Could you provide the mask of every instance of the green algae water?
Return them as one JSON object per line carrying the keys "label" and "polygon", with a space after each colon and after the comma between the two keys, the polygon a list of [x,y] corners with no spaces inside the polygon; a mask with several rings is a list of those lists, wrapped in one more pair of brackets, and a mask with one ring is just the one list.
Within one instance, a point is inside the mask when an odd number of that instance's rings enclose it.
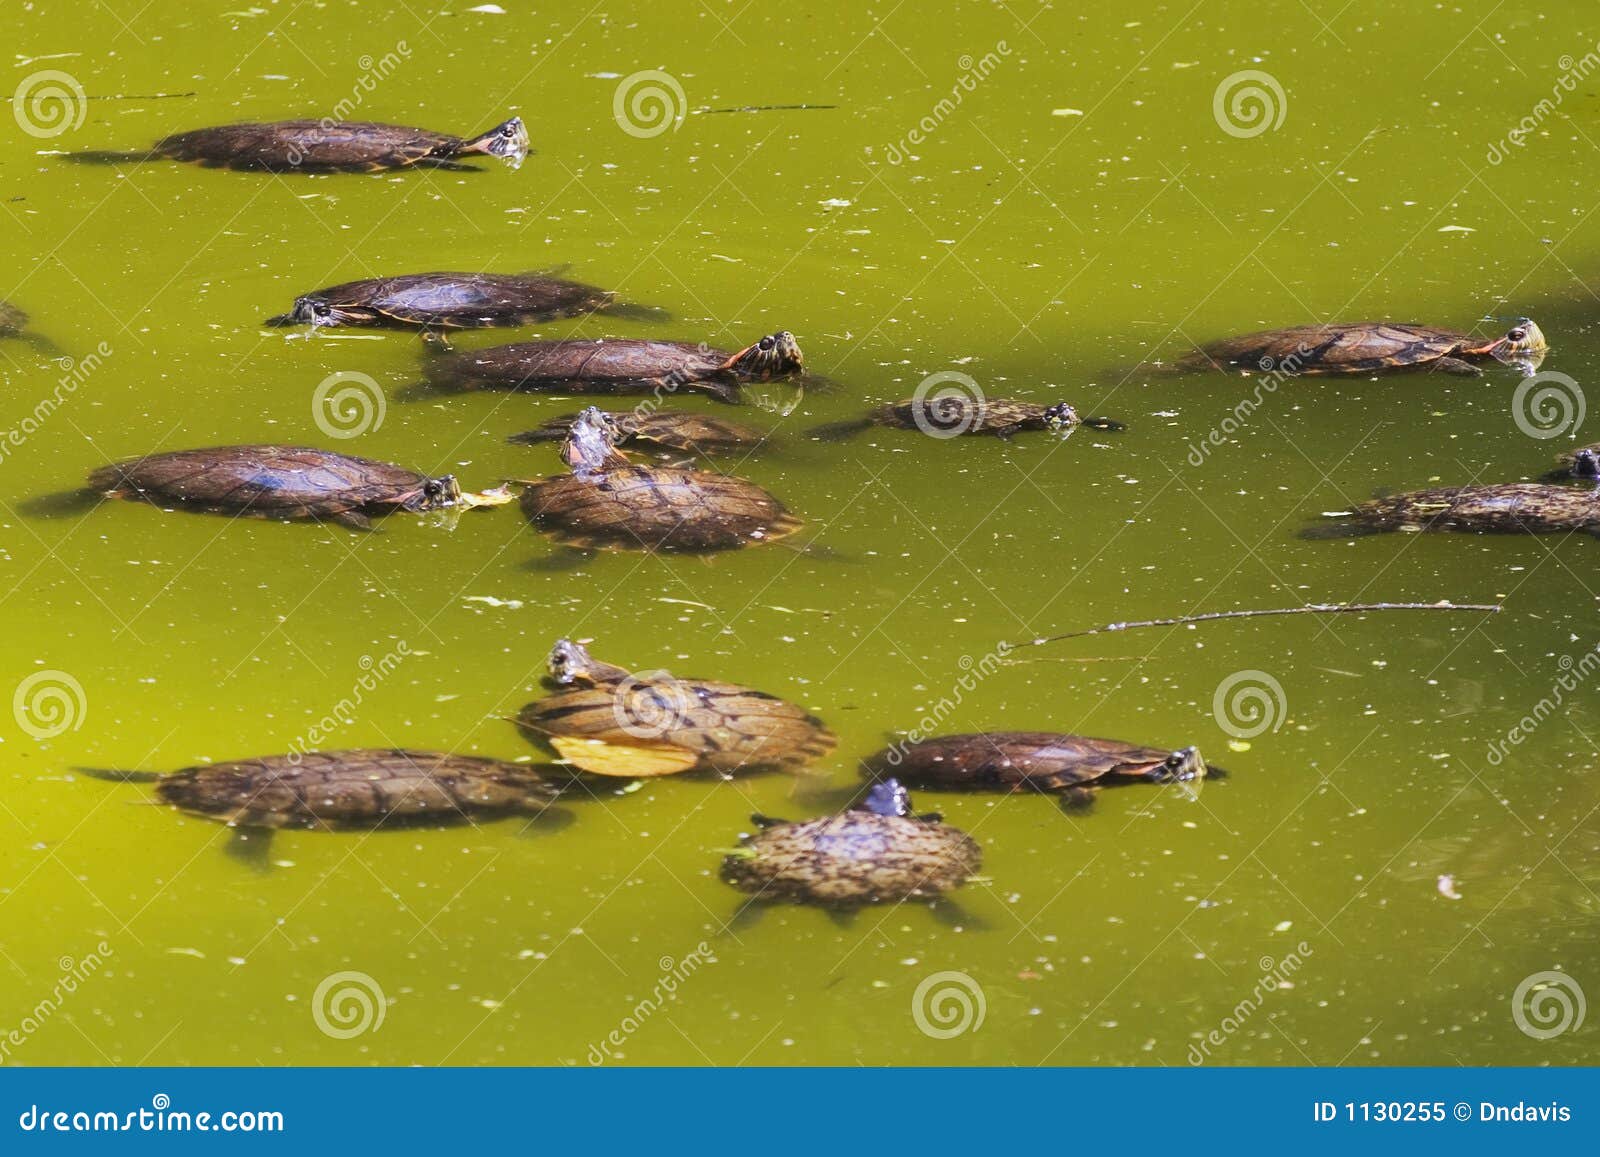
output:
{"label": "green algae water", "polygon": [[[852,4],[654,6],[220,3],[74,5],[3,0],[10,110],[0,120],[0,290],[58,350],[0,338],[0,609],[0,1054],[8,1064],[1569,1064],[1595,1061],[1595,1028],[1575,1015],[1600,982],[1594,539],[1394,535],[1312,543],[1296,531],[1381,489],[1528,479],[1597,430],[1578,413],[1600,358],[1592,317],[1600,304],[1600,22],[1590,4],[1393,6],[1360,0],[1320,17],[1296,0],[1122,5],[1112,15],[1024,2],[868,9]],[[918,795],[983,845],[984,879],[962,890],[958,927],[915,904],[867,909],[848,922],[796,907],[730,929],[740,898],[716,873],[753,811],[799,819],[830,808],[783,775],[600,782],[559,832],[507,822],[438,830],[278,833],[265,874],[223,855],[226,827],[149,805],[149,789],[83,777],[80,766],[157,770],[307,748],[398,746],[542,759],[505,719],[536,694],[550,644],[567,635],[626,667],[750,683],[806,706],[838,731],[830,785],[854,783],[856,759],[913,730],[1052,729],[1202,751],[1231,774],[1198,790],[1125,787],[1070,815],[1045,796]],[[778,431],[773,448],[729,464],[805,517],[812,554],[772,545],[701,559],[608,553],[563,570],[514,508],[388,521],[379,533],[170,513],[128,502],[46,519],[23,505],[118,457],[234,442],[297,442],[457,475],[469,490],[556,471],[554,451],[504,441],[576,406],[571,398],[485,394],[405,400],[423,355],[415,335],[341,330],[310,340],[259,324],[317,286],[393,272],[558,269],[674,315],[670,323],[600,316],[458,339],[464,349],[525,337],[663,337],[734,349],[786,327],[834,391],[809,390],[793,413],[739,412]],[[1253,385],[1134,371],[1227,333],[1330,320],[1412,320],[1493,335],[1526,314],[1552,342],[1543,406],[1510,373]],[[538,150],[523,166],[318,177],[66,162],[63,151],[140,149],[171,132],[235,121],[340,116],[474,135],[516,113]],[[877,429],[838,445],[803,432],[910,394],[931,374],[962,374],[989,396],[1070,403],[1130,428],[990,440]],[[1503,602],[1503,612],[1307,616],[1116,633],[1006,652],[997,644],[1114,621],[1322,601]]]}

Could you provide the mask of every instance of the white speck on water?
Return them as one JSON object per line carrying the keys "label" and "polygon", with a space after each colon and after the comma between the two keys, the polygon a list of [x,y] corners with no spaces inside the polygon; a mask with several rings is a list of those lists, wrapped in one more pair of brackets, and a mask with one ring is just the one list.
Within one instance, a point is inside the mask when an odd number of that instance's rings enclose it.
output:
{"label": "white speck on water", "polygon": [[1449,874],[1442,874],[1437,879],[1436,884],[1439,894],[1450,900],[1459,900],[1464,899],[1456,887],[1455,878]]}
{"label": "white speck on water", "polygon": [[1469,233],[1477,231],[1474,227],[1470,227],[1452,224],[1444,226],[1438,229],[1438,232],[1443,233],[1456,232]]}

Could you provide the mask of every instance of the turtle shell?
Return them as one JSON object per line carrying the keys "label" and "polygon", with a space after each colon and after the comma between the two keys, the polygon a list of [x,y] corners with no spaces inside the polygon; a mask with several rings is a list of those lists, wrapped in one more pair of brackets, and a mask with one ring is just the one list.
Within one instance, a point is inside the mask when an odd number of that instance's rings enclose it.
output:
{"label": "turtle shell", "polygon": [[597,473],[559,475],[536,482],[525,489],[520,499],[523,513],[534,526],[553,535],[559,541],[576,547],[707,553],[773,541],[791,535],[803,525],[776,498],[754,483],[721,473],[672,467],[629,466],[614,467]]}
{"label": "turtle shell", "polygon": [[162,139],[151,150],[156,157],[238,170],[283,172],[298,171],[374,171],[411,166],[423,161],[446,162],[463,154],[468,142],[458,136],[402,126],[327,119],[235,124],[189,131]]}
{"label": "turtle shell", "polygon": [[523,707],[517,724],[530,738],[547,743],[564,758],[588,772],[629,777],[663,775],[689,770],[707,770],[726,774],[759,769],[795,770],[833,750],[837,739],[821,721],[799,707],[776,696],[734,683],[696,679],[676,679],[660,671],[564,689]]}
{"label": "turtle shell", "polygon": [[1364,375],[1427,367],[1441,359],[1478,360],[1492,359],[1503,338],[1476,338],[1451,330],[1420,325],[1377,322],[1302,326],[1245,335],[1212,343],[1180,360],[1179,367],[1188,370],[1219,370],[1249,374],[1273,372],[1299,376]]}
{"label": "turtle shell", "polygon": [[280,755],[187,768],[161,778],[156,787],[158,799],[181,810],[241,827],[350,829],[400,825],[457,823],[520,814],[539,815],[561,794],[561,782],[547,779],[534,767],[480,757],[399,749],[375,749]]}
{"label": "turtle shell", "polygon": [[735,373],[730,364],[737,355],[696,344],[651,340],[607,339],[521,342],[475,351],[464,351],[432,359],[424,367],[424,376],[432,387],[459,390],[500,389],[587,394],[644,393],[667,387],[708,392],[723,401],[739,401]]}
{"label": "turtle shell", "polygon": [[1568,450],[1556,457],[1557,467],[1543,477],[1548,481],[1553,481],[1577,478],[1592,482],[1600,477],[1600,442]]}
{"label": "turtle shell", "polygon": [[1175,750],[1141,746],[1120,741],[1067,734],[1017,731],[940,736],[887,748],[862,761],[862,775],[875,780],[892,775],[909,786],[962,790],[1029,790],[1052,792],[1136,782],[1162,783],[1205,777],[1208,769],[1193,748]]}
{"label": "turtle shell", "polygon": [[764,899],[834,906],[848,906],[936,897],[957,888],[981,870],[982,851],[968,834],[937,821],[903,816],[886,816],[867,811],[849,811],[835,816],[799,823],[777,823],[752,836],[743,837],[741,849],[725,858],[720,874],[725,883]]}
{"label": "turtle shell", "polygon": [[[632,411],[608,411],[603,413],[616,430],[618,443],[643,442],[671,450],[708,456],[731,453],[759,446],[767,436],[766,432],[750,425],[714,416],[690,412],[660,410],[647,413]],[[550,419],[535,430],[511,436],[509,442],[531,444],[564,439],[578,415],[568,414]]]}
{"label": "turtle shell", "polygon": [[871,415],[874,424],[905,429],[926,429],[939,433],[984,434],[1048,428],[1047,407],[1029,402],[1004,399],[979,399],[951,394],[908,399],[878,407]]}
{"label": "turtle shell", "polygon": [[1320,528],[1309,532],[1311,537],[1335,537],[1339,532],[1372,533],[1391,531],[1431,531],[1540,534],[1581,531],[1600,534],[1600,491],[1587,487],[1539,483],[1500,484],[1427,489],[1382,497],[1360,504],[1354,511],[1336,516],[1347,521],[1335,525],[1335,529]]}
{"label": "turtle shell", "polygon": [[331,519],[362,524],[366,518],[400,510],[421,511],[450,504],[456,493],[453,479],[434,479],[391,464],[304,447],[269,445],[243,445],[187,450],[131,459],[94,470],[88,478],[89,487],[110,496],[203,511],[285,520]]}
{"label": "turtle shell", "polygon": [[0,337],[14,336],[22,332],[28,324],[29,318],[23,311],[7,302],[0,300]]}
{"label": "turtle shell", "polygon": [[505,274],[436,272],[352,281],[300,295],[292,312],[267,320],[272,325],[355,326],[373,328],[471,329],[520,325],[586,314],[613,304],[614,294],[596,287],[537,274]]}

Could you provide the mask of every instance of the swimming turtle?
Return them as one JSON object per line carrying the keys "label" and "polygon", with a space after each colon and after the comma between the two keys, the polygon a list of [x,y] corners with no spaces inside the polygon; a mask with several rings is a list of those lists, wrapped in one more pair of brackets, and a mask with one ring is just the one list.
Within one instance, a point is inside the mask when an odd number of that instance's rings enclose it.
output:
{"label": "swimming turtle", "polygon": [[1600,443],[1595,443],[1565,452],[1557,457],[1557,467],[1543,476],[1544,481],[1556,481],[1576,479],[1591,482],[1600,481]]}
{"label": "swimming turtle", "polygon": [[549,746],[563,759],[585,771],[604,776],[649,777],[706,769],[727,776],[746,770],[775,769],[795,771],[832,750],[837,739],[822,722],[799,707],[773,695],[733,683],[701,679],[678,679],[663,671],[637,673],[594,659],[583,645],[563,638],[556,643],[548,659],[550,680],[559,690],[522,708],[515,722],[529,738]]}
{"label": "swimming turtle", "polygon": [[737,352],[716,351],[702,344],[624,339],[533,341],[440,356],[428,362],[423,370],[430,389],[458,391],[497,389],[576,394],[611,394],[688,391],[705,393],[723,402],[743,402],[740,383],[768,381],[801,372],[804,358],[792,334],[785,331],[769,335]]}
{"label": "swimming turtle", "polygon": [[1541,534],[1581,531],[1600,537],[1600,489],[1548,483],[1512,483],[1434,488],[1383,496],[1357,505],[1355,509],[1325,515],[1337,521],[1302,530],[1302,537],[1316,539],[1342,538],[1396,531],[1428,531]]}
{"label": "swimming turtle", "polygon": [[338,121],[333,118],[225,125],[184,132],[160,140],[146,152],[86,151],[68,155],[70,159],[96,163],[111,163],[167,160],[240,170],[284,172],[370,172],[406,168],[414,165],[455,169],[471,169],[458,161],[477,154],[498,157],[516,169],[527,156],[529,145],[528,133],[520,117],[513,117],[480,135],[467,139],[422,129],[382,124]]}
{"label": "swimming turtle", "polygon": [[1003,731],[940,736],[891,746],[863,760],[860,772],[869,780],[894,776],[913,786],[953,790],[1037,791],[1059,795],[1063,808],[1087,806],[1101,787],[1135,783],[1175,783],[1220,775],[1220,769],[1209,768],[1195,746],[1173,750],[1076,735],[1045,732]]}
{"label": "swimming turtle", "polygon": [[811,430],[812,437],[838,441],[874,426],[918,430],[936,437],[984,434],[1006,438],[1025,430],[1067,431],[1081,426],[1118,432],[1127,428],[1120,422],[1104,417],[1082,418],[1068,402],[1046,405],[1010,399],[991,399],[954,393],[912,398],[879,406],[863,418],[824,425]]}
{"label": "swimming turtle", "polygon": [[0,300],[0,337],[12,337],[20,335],[25,329],[28,323],[28,316],[20,309],[3,300]]}
{"label": "swimming turtle", "polygon": [[[747,451],[760,446],[767,437],[767,433],[753,426],[716,416],[684,411],[602,411],[615,430],[618,445],[644,442],[670,450],[709,456]],[[520,444],[533,444],[566,439],[579,414],[564,414],[548,420],[534,430],[510,436],[508,441]]]}
{"label": "swimming turtle", "polygon": [[529,522],[570,547],[597,549],[632,549],[671,552],[708,553],[779,540],[796,532],[803,525],[780,501],[756,484],[730,475],[675,466],[634,466],[616,448],[616,431],[600,410],[590,406],[573,421],[561,451],[572,472],[530,483],[521,495],[521,507]]}
{"label": "swimming turtle", "polygon": [[1377,322],[1299,326],[1219,340],[1181,358],[1174,367],[1181,372],[1212,371],[1289,376],[1373,375],[1406,372],[1439,372],[1476,377],[1482,372],[1474,362],[1498,361],[1532,373],[1549,349],[1537,325],[1524,317],[1502,335],[1486,339],[1431,326]]}
{"label": "swimming turtle", "polygon": [[359,280],[324,288],[297,297],[291,312],[266,319],[268,326],[354,327],[428,330],[485,328],[515,326],[621,307],[612,292],[538,273],[511,274],[435,272]]}
{"label": "swimming turtle", "polygon": [[188,813],[227,824],[238,830],[231,851],[251,859],[264,857],[274,829],[362,830],[469,823],[518,815],[543,816],[570,781],[570,776],[537,767],[482,757],[403,749],[360,749],[275,755],[185,768],[169,774],[81,768],[86,775],[126,782],[154,782],[157,801]]}
{"label": "swimming turtle", "polygon": [[328,520],[356,529],[372,529],[371,519],[398,511],[417,513],[457,506],[495,505],[511,500],[509,494],[464,495],[453,476],[431,478],[395,465],[311,448],[279,445],[238,445],[171,452],[124,460],[91,472],[87,489],[68,498],[109,497],[143,501],[165,507],[288,521]]}
{"label": "swimming turtle", "polygon": [[750,817],[760,832],[742,837],[740,847],[725,857],[721,870],[722,881],[754,896],[754,903],[788,902],[847,908],[879,903],[938,898],[967,882],[981,870],[983,852],[975,840],[963,831],[944,824],[939,814],[913,815],[910,795],[900,783],[892,779],[873,786],[862,803],[837,815],[803,822],[789,822],[758,815]]}

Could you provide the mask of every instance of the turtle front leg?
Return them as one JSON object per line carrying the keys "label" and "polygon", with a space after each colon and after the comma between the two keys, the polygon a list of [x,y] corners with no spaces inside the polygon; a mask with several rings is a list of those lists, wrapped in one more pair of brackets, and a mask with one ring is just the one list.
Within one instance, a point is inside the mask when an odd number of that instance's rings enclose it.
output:
{"label": "turtle front leg", "polygon": [[1079,786],[1062,789],[1058,797],[1058,805],[1062,811],[1068,814],[1080,813],[1090,810],[1093,806],[1097,788]]}
{"label": "turtle front leg", "polygon": [[273,828],[255,827],[241,824],[231,827],[228,840],[224,847],[225,854],[236,861],[259,873],[266,873],[272,866],[270,857],[272,843],[275,832]]}
{"label": "turtle front leg", "polygon": [[1482,377],[1482,369],[1462,359],[1451,357],[1443,357],[1431,364],[1430,372],[1437,372],[1466,377]]}

